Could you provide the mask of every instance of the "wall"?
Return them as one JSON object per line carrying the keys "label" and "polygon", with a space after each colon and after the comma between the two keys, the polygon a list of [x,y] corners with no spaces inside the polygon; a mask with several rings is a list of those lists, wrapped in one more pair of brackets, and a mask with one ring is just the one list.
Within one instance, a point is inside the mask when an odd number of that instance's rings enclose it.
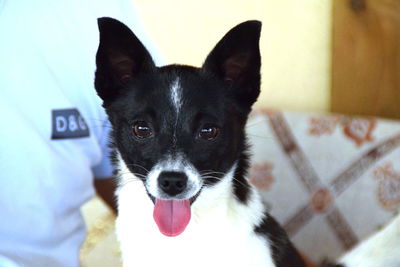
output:
{"label": "wall", "polygon": [[263,23],[261,46],[263,60],[262,75],[262,93],[257,105],[264,106],[290,109],[294,110],[327,111],[329,107],[331,12],[331,0],[249,0],[245,1],[233,0],[205,0],[201,1],[191,0],[172,0],[166,1],[144,0],[136,0],[135,2],[150,35],[170,63],[180,63],[200,66],[207,54],[224,34],[236,24],[249,19],[260,19]]}

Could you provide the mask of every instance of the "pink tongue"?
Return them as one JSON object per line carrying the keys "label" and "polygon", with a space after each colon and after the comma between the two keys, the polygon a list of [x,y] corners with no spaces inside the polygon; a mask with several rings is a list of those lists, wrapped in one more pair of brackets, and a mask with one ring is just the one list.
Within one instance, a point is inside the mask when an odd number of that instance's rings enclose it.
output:
{"label": "pink tongue", "polygon": [[191,217],[190,202],[189,200],[168,200],[156,199],[154,208],[153,217],[161,233],[167,236],[176,236],[182,233],[185,229],[189,222]]}

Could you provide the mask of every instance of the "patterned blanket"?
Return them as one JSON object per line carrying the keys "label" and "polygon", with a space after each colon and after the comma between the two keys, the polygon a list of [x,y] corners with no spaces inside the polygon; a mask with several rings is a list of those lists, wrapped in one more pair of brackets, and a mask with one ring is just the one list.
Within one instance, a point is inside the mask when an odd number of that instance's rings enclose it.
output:
{"label": "patterned blanket", "polygon": [[375,118],[356,118],[339,115],[324,115],[292,113],[269,110],[259,110],[254,113],[248,125],[248,133],[252,144],[253,164],[250,174],[250,181],[259,188],[271,213],[282,224],[297,247],[312,260],[318,261],[324,257],[336,258],[384,225],[396,214],[400,207],[400,123],[392,121],[379,120]]}

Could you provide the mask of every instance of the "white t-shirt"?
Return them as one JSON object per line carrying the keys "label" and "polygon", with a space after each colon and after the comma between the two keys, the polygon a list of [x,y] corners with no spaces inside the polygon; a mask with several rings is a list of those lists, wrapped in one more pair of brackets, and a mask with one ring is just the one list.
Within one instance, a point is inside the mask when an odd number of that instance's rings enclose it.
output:
{"label": "white t-shirt", "polygon": [[[93,87],[95,66],[95,56],[98,45],[98,35],[97,18],[104,16],[117,18],[129,26],[142,40],[154,56],[155,52],[145,37],[144,32],[129,0],[124,1],[120,0],[64,0],[0,0],[0,267],[28,266],[49,267],[66,266],[70,267],[79,266],[79,249],[85,237],[85,226],[79,207],[94,195],[92,180],[94,176],[99,178],[111,176],[112,169],[108,159],[108,134],[109,128],[104,111]],[[156,63],[160,64],[160,58],[156,56]]]}

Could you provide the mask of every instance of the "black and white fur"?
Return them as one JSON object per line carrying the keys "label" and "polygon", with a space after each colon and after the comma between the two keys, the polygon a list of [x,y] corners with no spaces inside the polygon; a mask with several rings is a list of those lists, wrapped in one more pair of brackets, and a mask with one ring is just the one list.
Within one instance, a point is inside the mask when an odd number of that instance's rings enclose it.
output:
{"label": "black and white fur", "polygon": [[[114,159],[118,168],[119,186],[117,193],[118,201],[117,235],[121,246],[123,266],[136,266],[210,267],[217,266],[242,267],[301,267],[305,265],[283,230],[266,211],[257,192],[246,180],[248,165],[248,148],[246,140],[245,127],[248,115],[260,92],[260,61],[259,42],[261,23],[257,21],[250,21],[240,24],[227,33],[209,54],[201,68],[178,65],[156,67],[148,51],[131,31],[123,24],[111,18],[98,19],[100,34],[100,43],[96,59],[97,66],[95,86],[113,127],[112,138],[115,151]],[[174,238],[162,235],[153,219],[153,211],[156,199],[190,199],[192,217],[184,232]],[[166,188],[160,179],[166,179],[178,187],[172,190]]]}

